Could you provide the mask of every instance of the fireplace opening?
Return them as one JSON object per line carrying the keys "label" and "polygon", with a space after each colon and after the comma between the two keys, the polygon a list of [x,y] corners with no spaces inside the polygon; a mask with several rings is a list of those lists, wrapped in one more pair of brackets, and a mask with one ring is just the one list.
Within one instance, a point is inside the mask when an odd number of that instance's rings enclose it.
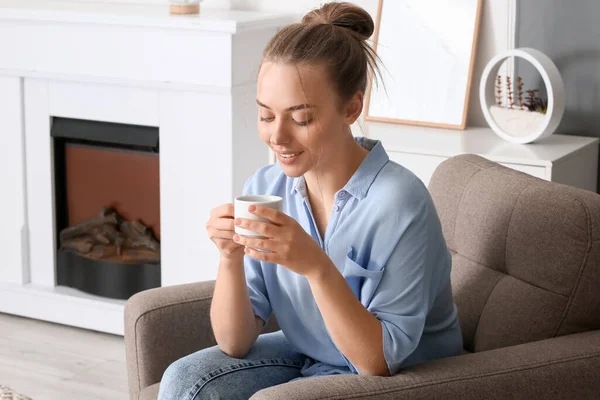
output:
{"label": "fireplace opening", "polygon": [[158,128],[151,127],[53,117],[51,135],[54,141],[55,201],[55,219],[57,251],[56,264],[56,284],[76,288],[88,293],[110,298],[125,299],[140,291],[161,286],[160,275],[160,214],[159,141]]}

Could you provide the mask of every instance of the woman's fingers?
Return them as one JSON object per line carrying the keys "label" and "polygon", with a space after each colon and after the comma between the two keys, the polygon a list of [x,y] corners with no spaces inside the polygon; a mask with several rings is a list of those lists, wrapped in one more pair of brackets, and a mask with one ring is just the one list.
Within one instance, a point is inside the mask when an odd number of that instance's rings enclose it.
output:
{"label": "woman's fingers", "polygon": [[210,238],[213,239],[217,238],[233,240],[233,237],[235,233],[233,230],[223,230],[215,229],[211,227],[210,226],[207,230]]}
{"label": "woman's fingers", "polygon": [[212,220],[213,219],[228,217],[233,218],[234,214],[234,205],[231,203],[227,203],[213,209],[210,214]]}
{"label": "woman's fingers", "polygon": [[214,242],[222,256],[228,257],[239,253],[243,255],[243,246],[236,244],[233,240],[235,226],[233,221],[234,213],[234,204],[228,203],[211,210],[210,217],[205,225],[209,238]]}
{"label": "woman's fingers", "polygon": [[278,227],[273,224],[269,222],[268,223],[260,221],[252,220],[242,218],[238,218],[234,220],[234,225],[237,225],[238,227],[246,229],[268,237],[274,237]]}
{"label": "woman's fingers", "polygon": [[233,241],[239,244],[247,247],[256,248],[263,250],[273,250],[274,243],[271,239],[257,238],[249,237],[242,235],[235,235]]}
{"label": "woman's fingers", "polygon": [[214,218],[210,220],[209,220],[207,224],[207,227],[211,227],[218,230],[231,231],[235,230],[234,229],[234,222],[233,218]]}

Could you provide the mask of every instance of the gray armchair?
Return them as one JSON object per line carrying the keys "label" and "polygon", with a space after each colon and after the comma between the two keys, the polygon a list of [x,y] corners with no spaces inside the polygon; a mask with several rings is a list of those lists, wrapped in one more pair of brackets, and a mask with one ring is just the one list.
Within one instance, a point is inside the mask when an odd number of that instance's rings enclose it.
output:
{"label": "gray armchair", "polygon": [[[439,214],[448,246],[453,255],[452,283],[464,339],[465,354],[409,367],[392,377],[372,377],[349,375],[322,377],[279,385],[256,393],[252,400],[371,399],[539,399],[543,398],[564,399],[600,398],[600,195],[579,189],[545,181],[504,167],[475,155],[460,155],[445,161],[436,169],[429,186]],[[214,282],[201,282],[148,290],[131,297],[125,307],[125,338],[131,399],[156,399],[161,375],[170,363],[190,353],[215,344],[209,321],[209,310]],[[279,329],[272,318],[264,331]]]}

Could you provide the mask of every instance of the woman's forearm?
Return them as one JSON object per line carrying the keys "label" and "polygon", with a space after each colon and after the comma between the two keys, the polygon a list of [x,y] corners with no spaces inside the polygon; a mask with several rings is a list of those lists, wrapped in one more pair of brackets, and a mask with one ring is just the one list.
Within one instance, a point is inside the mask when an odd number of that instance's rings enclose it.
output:
{"label": "woman's forearm", "polygon": [[232,357],[241,358],[245,356],[258,337],[258,326],[253,312],[246,282],[242,258],[233,260],[222,258],[220,262],[210,312],[212,328],[217,342],[222,351]]}
{"label": "woman's forearm", "polygon": [[339,349],[363,375],[388,376],[389,372],[383,350],[383,343],[381,322],[374,316],[361,304],[353,293],[343,277],[331,262],[320,268],[319,272],[307,277],[314,297],[325,322],[327,328],[334,342]]}

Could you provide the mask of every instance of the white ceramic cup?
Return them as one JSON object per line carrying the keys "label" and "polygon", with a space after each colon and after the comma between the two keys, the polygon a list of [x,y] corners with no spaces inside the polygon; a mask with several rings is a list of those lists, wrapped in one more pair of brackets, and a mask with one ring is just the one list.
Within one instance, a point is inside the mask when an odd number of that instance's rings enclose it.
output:
{"label": "white ceramic cup", "polygon": [[[280,196],[264,195],[246,195],[235,198],[234,205],[234,218],[241,218],[261,221],[269,223],[269,220],[255,215],[248,211],[248,207],[251,205],[256,205],[271,208],[280,211],[283,209],[283,200]],[[265,237],[256,232],[242,228],[236,225],[235,228],[235,232],[240,235],[257,238],[263,238]]]}

